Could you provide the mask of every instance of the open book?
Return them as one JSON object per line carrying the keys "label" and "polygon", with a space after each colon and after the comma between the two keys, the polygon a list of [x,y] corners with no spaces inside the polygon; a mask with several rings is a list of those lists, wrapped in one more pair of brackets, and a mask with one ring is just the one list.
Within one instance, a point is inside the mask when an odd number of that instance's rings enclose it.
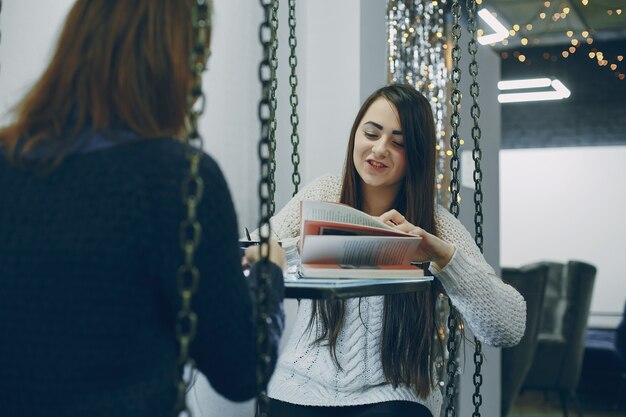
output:
{"label": "open book", "polygon": [[300,276],[307,278],[415,278],[424,276],[424,270],[411,264],[411,258],[421,241],[420,237],[401,232],[371,216],[344,204],[314,201],[302,201],[301,206],[301,214],[300,247],[301,257]]}

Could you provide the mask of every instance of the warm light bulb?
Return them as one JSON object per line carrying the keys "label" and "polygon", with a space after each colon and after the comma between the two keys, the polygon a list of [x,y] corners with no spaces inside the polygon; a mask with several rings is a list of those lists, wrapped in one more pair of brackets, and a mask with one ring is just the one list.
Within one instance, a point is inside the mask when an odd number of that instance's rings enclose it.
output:
{"label": "warm light bulb", "polygon": [[610,65],[611,70],[616,70],[617,66],[614,62],[613,64]]}
{"label": "warm light bulb", "polygon": [[576,46],[580,43],[579,42],[578,40],[574,38],[574,39],[571,40],[571,44],[574,46]]}
{"label": "warm light bulb", "polygon": [[526,59],[525,55],[520,55],[518,58],[518,59],[520,62],[524,62]]}
{"label": "warm light bulb", "polygon": [[617,60],[621,62],[623,60],[623,56],[622,55],[618,55],[617,58]]}
{"label": "warm light bulb", "polygon": [[526,29],[529,31],[533,29],[533,25],[529,23],[526,25]]}
{"label": "warm light bulb", "polygon": [[612,15],[613,11],[609,9],[608,11],[607,9],[607,13],[609,16]]}
{"label": "warm light bulb", "polygon": [[593,59],[595,56],[595,52],[589,52],[588,56],[589,56],[590,59]]}
{"label": "warm light bulb", "polygon": [[589,32],[587,31],[583,31],[581,34],[582,36],[586,38],[589,34]]}
{"label": "warm light bulb", "polygon": [[521,40],[521,44],[525,46],[526,45],[528,44],[528,39],[526,38],[522,38]]}
{"label": "warm light bulb", "polygon": [[539,16],[541,19],[545,19],[546,15],[544,12],[541,12]]}
{"label": "warm light bulb", "polygon": [[586,41],[587,44],[591,45],[593,43],[593,39],[591,38],[587,38]]}
{"label": "warm light bulb", "polygon": [[585,6],[588,5],[588,0],[582,0],[582,4]]}
{"label": "warm light bulb", "polygon": [[570,30],[566,32],[566,33],[568,37],[572,37],[573,35],[573,31]]}
{"label": "warm light bulb", "polygon": [[514,31],[518,31],[520,30],[520,26],[518,24],[514,24],[513,29]]}
{"label": "warm light bulb", "polygon": [[511,36],[515,36],[516,33],[515,30],[511,29],[510,31],[509,29],[509,35]]}
{"label": "warm light bulb", "polygon": [[570,12],[570,8],[569,7],[565,7],[564,9],[563,7],[563,13],[568,14]]}
{"label": "warm light bulb", "polygon": [[576,48],[574,46],[570,46],[572,47],[569,47],[569,52],[572,54],[576,52]]}
{"label": "warm light bulb", "polygon": [[622,9],[617,9],[616,12],[618,15],[621,15],[622,11]]}
{"label": "warm light bulb", "polygon": [[545,0],[544,5],[546,8],[549,7],[550,7],[550,1],[546,1]]}
{"label": "warm light bulb", "polygon": [[567,51],[563,51],[562,54],[563,58],[567,58],[569,56],[569,52]]}

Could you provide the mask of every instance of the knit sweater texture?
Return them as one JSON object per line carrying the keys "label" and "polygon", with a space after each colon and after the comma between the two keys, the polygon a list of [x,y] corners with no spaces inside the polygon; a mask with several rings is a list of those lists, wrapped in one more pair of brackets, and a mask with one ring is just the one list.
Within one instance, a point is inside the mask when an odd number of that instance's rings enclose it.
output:
{"label": "knit sweater texture", "polygon": [[[179,233],[181,220],[188,215],[181,194],[181,184],[189,168],[184,145],[172,139],[129,140],[110,137],[100,141],[87,152],[74,152],[49,174],[38,174],[13,167],[0,155],[0,385],[0,415],[4,417],[73,416],[172,416],[176,393],[174,381],[178,351],[174,324],[180,307],[176,276],[183,259]],[[196,337],[191,346],[191,356],[217,392],[236,402],[255,397],[256,340],[254,300],[242,269],[234,207],[224,178],[215,160],[203,154],[199,173],[204,182],[204,195],[196,211],[203,230],[194,261],[200,272],[200,281],[191,305],[198,318]],[[269,302],[271,310],[276,311],[282,298],[282,270],[272,264],[273,283],[276,289]]]}
{"label": "knit sweater texture", "polygon": [[[385,381],[380,356],[384,296],[347,300],[343,327],[336,344],[336,354],[342,369],[336,368],[327,346],[314,343],[315,331],[307,330],[313,302],[301,299],[292,333],[282,353],[269,386],[269,397],[291,403],[315,406],[339,406],[365,404],[389,401],[414,401],[425,405],[435,417],[439,414],[442,404],[442,392],[435,387],[426,399],[419,398],[411,387],[404,385],[395,388]],[[525,301],[519,293],[501,280],[487,263],[468,232],[457,219],[439,205],[435,212],[436,236],[455,245],[456,250],[450,262],[441,271],[431,265],[431,271],[441,282],[449,296],[477,338],[485,344],[496,346],[509,346],[518,343],[524,333],[526,312]],[[299,232],[299,208],[301,200],[338,201],[341,185],[340,177],[322,176],[301,190],[272,220],[272,230],[276,238],[282,239],[297,236]]]}

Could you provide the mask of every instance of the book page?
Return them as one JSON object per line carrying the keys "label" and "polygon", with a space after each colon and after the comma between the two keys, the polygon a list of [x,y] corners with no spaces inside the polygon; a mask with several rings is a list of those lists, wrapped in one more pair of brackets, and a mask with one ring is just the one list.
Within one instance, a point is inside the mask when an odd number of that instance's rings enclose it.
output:
{"label": "book page", "polygon": [[308,220],[317,220],[329,222],[334,222],[354,224],[385,229],[390,230],[394,230],[394,228],[361,211],[344,204],[318,201],[302,201],[301,206],[301,222]]}
{"label": "book page", "polygon": [[355,266],[372,265],[408,265],[414,252],[421,241],[420,237],[356,236],[328,235],[321,236],[317,235],[310,235],[304,240],[301,257],[303,263],[335,264]]}

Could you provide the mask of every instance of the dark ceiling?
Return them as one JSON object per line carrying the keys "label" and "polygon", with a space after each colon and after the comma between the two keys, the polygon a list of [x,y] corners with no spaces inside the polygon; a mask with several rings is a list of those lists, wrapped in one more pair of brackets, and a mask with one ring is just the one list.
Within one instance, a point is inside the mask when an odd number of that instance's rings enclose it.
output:
{"label": "dark ceiling", "polygon": [[[484,7],[497,14],[497,18],[509,29],[518,29],[513,36],[509,36],[505,41],[493,45],[498,49],[508,49],[522,47],[561,45],[571,44],[573,38],[584,44],[590,42],[620,39],[626,40],[626,0],[482,0],[480,7]],[[485,35],[491,32],[487,26],[481,25],[485,28]],[[587,41],[588,37],[593,41]]]}

